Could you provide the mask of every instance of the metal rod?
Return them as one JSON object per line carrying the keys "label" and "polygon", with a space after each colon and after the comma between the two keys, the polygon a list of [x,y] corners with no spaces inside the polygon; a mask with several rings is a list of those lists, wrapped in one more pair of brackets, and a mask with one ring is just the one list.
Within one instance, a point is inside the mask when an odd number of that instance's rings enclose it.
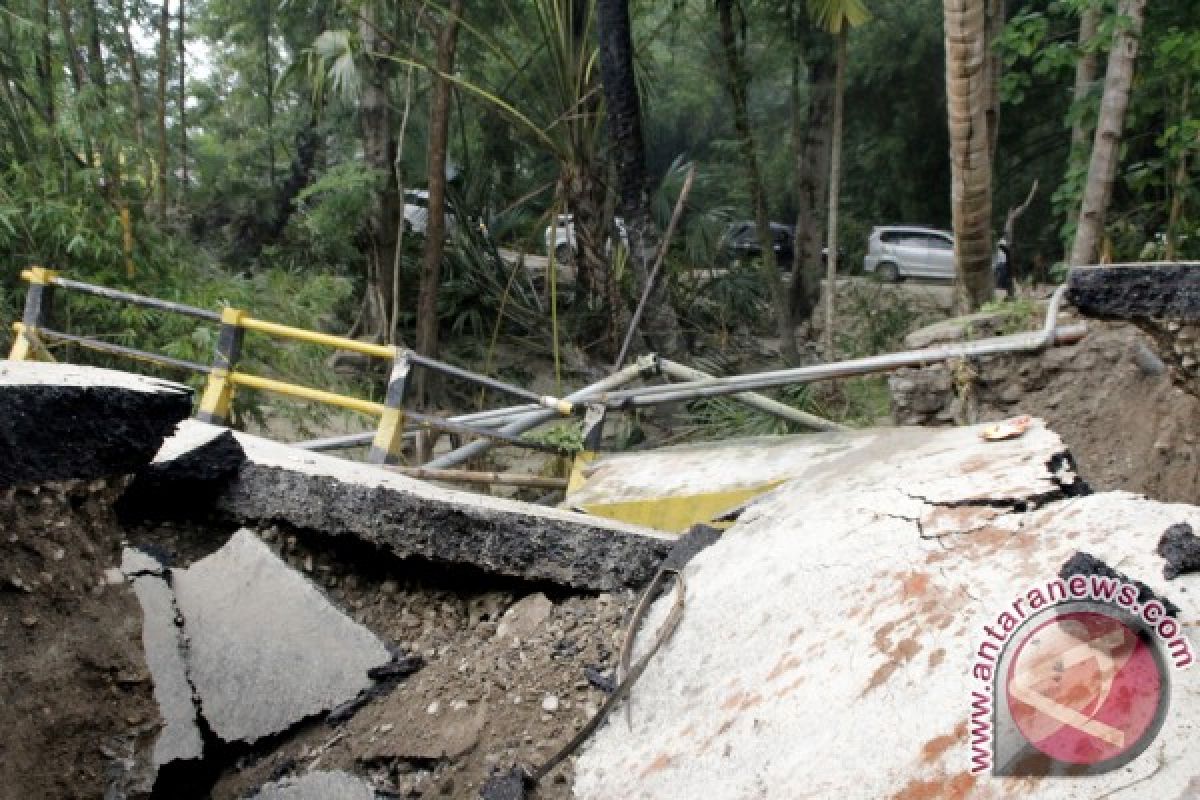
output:
{"label": "metal rod", "polygon": [[[816,430],[827,431],[848,430],[847,426],[825,419],[756,393],[746,392],[734,394],[734,399],[752,408],[777,417],[789,422],[800,424]],[[698,381],[711,379],[715,376],[701,371],[663,358],[660,362],[665,375],[687,381]]]}
{"label": "metal rod", "polygon": [[1087,334],[1087,326],[1082,323],[1056,328],[1057,311],[1066,287],[1062,285],[1051,299],[1045,323],[1041,331],[1017,334],[989,339],[798,368],[657,386],[611,393],[601,399],[611,408],[629,408],[728,395],[752,390],[888,371],[905,367],[917,367],[956,359],[1034,351],[1053,345],[1075,343]]}
{"label": "metal rod", "polygon": [[94,285],[60,277],[53,277],[48,283],[67,289],[108,299],[214,322],[220,322],[220,313],[173,302]]}
{"label": "metal rod", "polygon": [[381,404],[330,392],[240,372],[231,372],[228,377],[234,385],[273,392],[287,396],[318,402],[376,416],[381,415],[385,407]]}
{"label": "metal rod", "polygon": [[421,426],[454,433],[486,439],[532,450],[560,455],[568,455],[570,451],[560,447],[525,440],[516,435],[507,434],[502,431],[486,430],[477,428],[440,417],[432,416],[410,411],[406,411],[404,416]]}
{"label": "metal rod", "polygon": [[[476,425],[502,425],[531,412],[539,410],[539,406],[527,404],[518,406],[471,413],[444,418],[451,422]],[[336,450],[368,445],[372,442],[375,435],[372,431],[316,439],[295,443],[290,446],[312,451],[321,451]],[[410,426],[410,430],[405,434],[409,438],[415,435],[416,427]],[[483,431],[476,430],[474,435],[484,435]]]}
{"label": "metal rod", "polygon": [[242,317],[238,324],[245,329],[276,336],[360,353],[374,357],[390,359],[396,354],[396,348],[290,326],[249,317]]}
{"label": "metal rod", "polygon": [[536,488],[565,489],[568,483],[566,479],[514,473],[494,472],[484,472],[448,469],[437,469],[425,467],[408,467],[387,465],[384,468],[407,476],[420,479],[447,482],[502,485]]}
{"label": "metal rod", "polygon": [[47,339],[67,342],[92,350],[155,364],[206,374],[212,372],[209,366],[110,343],[103,341],[44,328],[38,328],[35,335]]}
{"label": "metal rod", "polygon": [[[572,403],[581,403],[589,399],[626,384],[644,374],[658,369],[657,357],[647,357],[636,363],[624,368],[601,380],[568,395],[565,399]],[[455,466],[485,452],[493,446],[491,442],[481,439],[463,446],[432,460],[425,465],[428,468],[446,468]],[[502,434],[519,435],[557,417],[556,411],[538,409],[518,418],[498,429]]]}
{"label": "metal rod", "polygon": [[572,415],[574,408],[570,402],[562,399],[540,395],[535,392],[434,359],[410,352],[408,356],[413,363],[450,376],[530,401],[540,407],[555,409],[560,415]]}

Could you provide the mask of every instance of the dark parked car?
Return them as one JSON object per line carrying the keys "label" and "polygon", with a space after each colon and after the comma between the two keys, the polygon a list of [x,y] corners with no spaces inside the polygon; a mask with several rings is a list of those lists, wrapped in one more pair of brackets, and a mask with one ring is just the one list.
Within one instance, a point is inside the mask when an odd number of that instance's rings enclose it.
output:
{"label": "dark parked car", "polygon": [[[724,248],[729,257],[734,260],[761,257],[762,249],[758,236],[756,224],[752,221],[741,221],[731,223],[724,236]],[[790,266],[794,256],[794,227],[776,223],[770,223],[772,238],[772,247],[777,263],[782,267]]]}

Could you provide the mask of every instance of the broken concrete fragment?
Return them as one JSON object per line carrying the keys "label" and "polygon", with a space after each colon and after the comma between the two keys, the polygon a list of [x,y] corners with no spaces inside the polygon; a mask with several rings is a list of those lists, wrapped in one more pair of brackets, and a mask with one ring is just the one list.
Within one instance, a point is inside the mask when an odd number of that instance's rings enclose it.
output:
{"label": "broken concrete fragment", "polygon": [[1067,300],[1085,315],[1101,318],[1134,319],[1151,317],[1185,321],[1200,321],[1200,263],[1157,263],[1150,264],[1116,265],[1072,268],[1068,278]]}
{"label": "broken concrete fragment", "polygon": [[127,578],[133,578],[140,575],[162,576],[166,569],[164,565],[151,555],[139,549],[131,547],[124,547],[122,553],[120,572]]}
{"label": "broken concrete fragment", "polygon": [[[164,724],[154,745],[153,764],[156,770],[174,761],[199,759],[203,753],[203,740],[196,722],[196,707],[184,660],[182,633],[177,622],[177,611],[171,589],[162,578],[143,574],[133,579],[134,590],[142,609],[142,638],[146,661],[154,681],[154,695]],[[129,564],[125,561],[122,568],[129,574]]]}
{"label": "broken concrete fragment", "polygon": [[308,773],[302,776],[286,778],[263,786],[251,797],[255,800],[374,800],[376,795],[371,786],[356,776],[340,771],[319,771]]}
{"label": "broken concrete fragment", "polygon": [[[297,449],[241,433],[234,434],[247,457],[236,477],[221,489],[216,500],[217,509],[246,521],[281,521],[330,536],[351,536],[386,550],[400,558],[415,557],[478,568],[487,572],[533,580],[546,580],[576,588],[602,591],[647,583],[670,546],[670,539],[642,528],[514,501],[447,489],[365,465]],[[191,420],[181,427],[181,434],[194,437],[196,428],[213,428]]]}
{"label": "broken concrete fragment", "polygon": [[149,462],[174,425],[191,414],[191,392],[182,385],[110,370],[53,363],[0,361],[0,487],[75,479],[91,479],[132,473]]}
{"label": "broken concrete fragment", "polygon": [[[1053,579],[1069,556],[1084,549],[1179,604],[1181,624],[1200,615],[1200,574],[1187,574],[1166,585],[1154,545],[1171,523],[1200,524],[1200,507],[1161,504],[1121,491],[1080,497],[1045,492],[1063,476],[1051,466],[1064,445],[1042,427],[1008,442],[986,443],[978,427],[935,431],[875,431],[870,449],[855,447],[814,464],[812,471],[752,504],[719,540],[695,556],[686,568],[686,610],[674,634],[652,659],[630,694],[631,727],[620,710],[584,747],[576,764],[574,798],[634,798],[793,796],[888,798],[1014,796],[1079,800],[1132,791],[1139,797],[1189,797],[1197,762],[1191,735],[1200,719],[1200,669],[1173,670],[1169,719],[1151,749],[1119,770],[1100,775],[1059,778],[973,776],[969,771],[972,691],[990,693],[990,686],[972,674],[973,659],[990,626],[1032,587]],[[675,600],[667,595],[652,608],[642,630],[656,630]],[[921,520],[940,516],[943,533],[936,541],[922,535]],[[999,514],[986,522],[956,514],[988,504]]]}
{"label": "broken concrete fragment", "polygon": [[352,698],[372,684],[366,671],[391,661],[389,650],[375,635],[338,611],[306,578],[286,565],[249,530],[241,530],[220,550],[171,576],[188,643],[186,658],[189,674],[201,704],[201,712],[215,734],[227,742],[252,741],[285,730],[303,719],[325,711]]}
{"label": "broken concrete fragment", "polygon": [[227,480],[233,479],[246,456],[230,430],[215,427],[183,425],[177,434],[166,440],[151,463],[140,472],[121,500],[119,511],[125,514],[151,515],[172,518],[185,517],[210,510],[216,496]]}
{"label": "broken concrete fragment", "polygon": [[535,593],[527,596],[508,609],[498,623],[495,636],[499,639],[515,638],[524,639],[532,635],[553,612],[554,605],[543,593]]}
{"label": "broken concrete fragment", "polygon": [[1163,574],[1166,579],[1171,580],[1183,574],[1200,570],[1200,538],[1195,535],[1191,526],[1186,523],[1180,523],[1171,526],[1165,531],[1155,550],[1165,559]]}

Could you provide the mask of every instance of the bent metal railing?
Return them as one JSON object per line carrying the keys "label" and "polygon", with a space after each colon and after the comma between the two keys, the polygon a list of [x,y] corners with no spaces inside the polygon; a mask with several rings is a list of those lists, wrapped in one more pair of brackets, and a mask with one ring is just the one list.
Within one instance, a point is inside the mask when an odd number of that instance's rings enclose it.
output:
{"label": "bent metal railing", "polygon": [[[374,344],[257,319],[242,310],[229,307],[217,312],[63,278],[56,271],[34,266],[21,273],[29,285],[22,321],[13,324],[16,337],[8,358],[21,361],[48,353],[46,342],[62,342],[113,355],[208,376],[196,416],[203,421],[227,426],[235,388],[256,389],[372,415],[380,419],[376,431],[370,435],[369,463],[394,464],[399,460],[406,423],[538,450],[553,449],[505,432],[404,409],[404,402],[412,368],[425,368],[524,400],[529,408],[549,411],[553,416],[569,416],[584,410],[574,402],[544,395],[415,353],[403,347]],[[212,365],[205,365],[50,328],[53,294],[56,289],[65,289],[146,308],[185,316],[220,325]],[[392,362],[384,402],[376,402],[248,373],[237,368],[246,331],[345,350]],[[505,415],[496,414],[496,420],[505,421]],[[630,373],[623,382],[638,376]]]}
{"label": "bent metal railing", "polygon": [[[562,398],[547,396],[394,346],[380,345],[261,320],[233,307],[216,312],[63,278],[53,271],[38,266],[21,272],[29,286],[23,318],[13,325],[16,335],[9,359],[22,360],[49,353],[44,342],[65,342],[104,353],[207,375],[197,417],[203,421],[228,425],[233,393],[237,387],[267,391],[378,416],[377,431],[318,440],[298,445],[313,450],[330,450],[370,444],[368,462],[381,465],[395,464],[400,457],[407,425],[478,437],[424,464],[425,477],[448,474],[448,470],[500,443],[543,450],[552,448],[519,438],[523,433],[557,417],[583,414],[584,452],[598,449],[608,411],[726,396],[781,419],[823,431],[845,430],[844,426],[756,394],[755,390],[889,371],[953,360],[1038,350],[1077,342],[1087,334],[1084,323],[1059,326],[1056,318],[1067,287],[1058,287],[1051,299],[1040,331],[783,370],[719,377],[650,355]],[[49,324],[54,289],[64,289],[215,323],[220,326],[212,365],[204,365],[52,329]],[[246,373],[236,368],[245,331],[327,346],[387,360],[392,363],[384,401],[380,403]],[[446,418],[422,414],[403,408],[411,370],[422,367],[518,398],[526,404]],[[625,389],[633,380],[662,375],[682,382]]]}

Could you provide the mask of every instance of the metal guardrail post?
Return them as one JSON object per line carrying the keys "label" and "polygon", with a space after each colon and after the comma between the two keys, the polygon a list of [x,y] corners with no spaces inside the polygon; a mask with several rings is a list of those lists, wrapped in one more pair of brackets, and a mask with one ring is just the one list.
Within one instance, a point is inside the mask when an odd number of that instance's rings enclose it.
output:
{"label": "metal guardrail post", "polygon": [[40,328],[47,327],[49,322],[54,291],[53,281],[57,274],[55,271],[40,267],[33,267],[22,272],[22,277],[29,282],[21,328],[17,332],[9,356],[11,360],[27,360],[35,355],[38,349],[37,340],[37,333]]}
{"label": "metal guardrail post", "polygon": [[408,386],[408,380],[412,367],[408,352],[400,348],[396,348],[384,402],[385,409],[381,416],[368,456],[368,463],[377,464],[395,464],[399,461],[404,440],[405,424],[404,402]]}
{"label": "metal guardrail post", "polygon": [[606,420],[607,408],[603,403],[588,404],[582,427],[582,439],[583,451],[593,452],[598,451],[602,441],[604,426]]}
{"label": "metal guardrail post", "polygon": [[240,355],[244,334],[241,322],[246,312],[227,306],[222,312],[213,368],[210,373],[197,416],[201,421],[219,425],[229,425],[232,400],[235,385],[229,377]]}

